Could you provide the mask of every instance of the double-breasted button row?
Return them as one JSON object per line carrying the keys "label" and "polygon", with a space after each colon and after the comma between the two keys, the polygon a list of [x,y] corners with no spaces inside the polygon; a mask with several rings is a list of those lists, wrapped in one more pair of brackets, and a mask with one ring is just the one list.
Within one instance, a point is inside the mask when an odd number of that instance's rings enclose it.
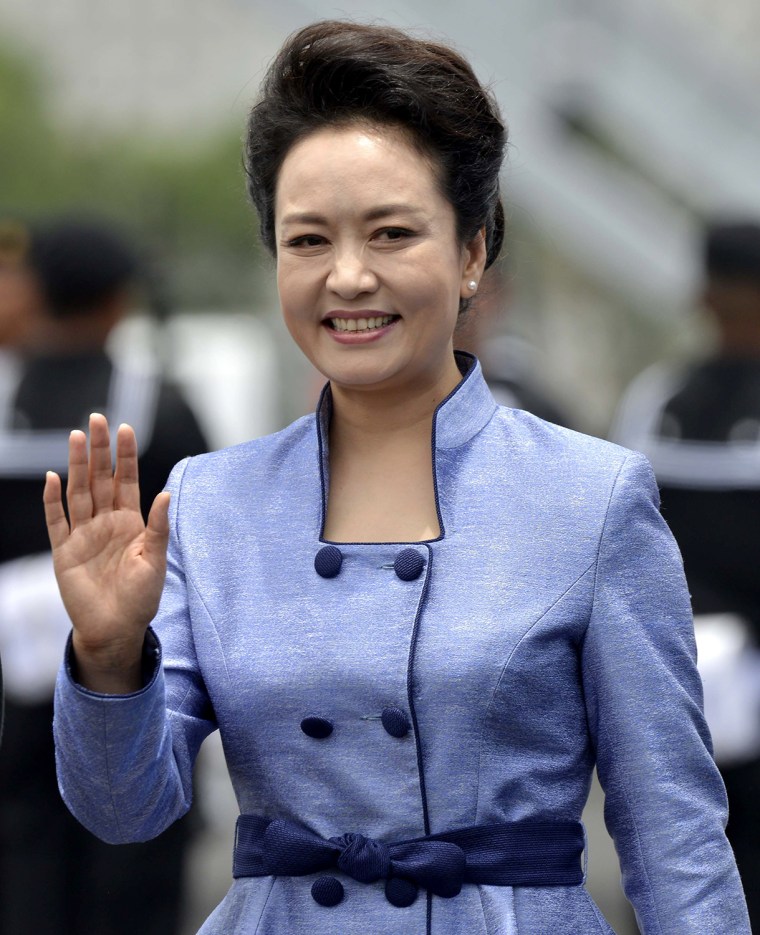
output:
{"label": "double-breasted button row", "polygon": [[[412,581],[418,579],[425,565],[425,559],[420,552],[412,548],[404,548],[396,556],[392,565],[396,574],[402,581]],[[328,545],[321,548],[317,553],[314,560],[314,566],[317,573],[322,577],[327,579],[336,577],[341,571],[343,560],[342,552],[337,546]]]}
{"label": "double-breasted button row", "polygon": [[331,735],[334,729],[334,726],[331,721],[325,718],[317,716],[307,716],[301,722],[300,727],[304,734],[315,739],[325,739]]}
{"label": "double-breasted button row", "polygon": [[330,876],[322,876],[316,879],[311,888],[311,893],[314,900],[320,905],[327,908],[333,907],[339,904],[342,900],[344,896],[344,888],[341,882],[337,878]]}
{"label": "double-breasted button row", "polygon": [[[326,908],[331,908],[336,906],[343,900],[345,891],[343,885],[337,878],[330,876],[321,876],[315,880],[311,888],[312,897],[318,904]],[[385,896],[391,904],[399,908],[406,908],[410,906],[416,901],[419,890],[417,886],[413,881],[398,877],[391,877],[385,882]]]}
{"label": "double-breasted button row", "polygon": [[[380,718],[382,724],[387,733],[395,738],[403,738],[410,732],[411,724],[408,715],[401,708],[390,706],[383,709]],[[333,733],[334,725],[329,719],[314,715],[304,717],[300,725],[302,732],[313,739],[325,739]]]}
{"label": "double-breasted button row", "polygon": [[408,715],[401,709],[397,707],[385,707],[381,714],[381,723],[388,734],[396,738],[403,738],[409,733],[411,726]]}
{"label": "double-breasted button row", "polygon": [[316,572],[322,577],[327,579],[335,577],[340,573],[343,559],[342,552],[335,546],[325,546],[318,551],[315,557],[314,564]]}

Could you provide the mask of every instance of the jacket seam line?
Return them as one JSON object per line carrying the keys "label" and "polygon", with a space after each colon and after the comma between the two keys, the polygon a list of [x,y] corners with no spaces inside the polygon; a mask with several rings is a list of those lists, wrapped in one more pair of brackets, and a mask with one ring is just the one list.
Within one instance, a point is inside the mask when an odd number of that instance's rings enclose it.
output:
{"label": "jacket seam line", "polygon": [[586,888],[584,885],[583,890],[584,895],[592,910],[595,916],[601,935],[607,935],[610,926]]}
{"label": "jacket seam line", "polygon": [[479,902],[483,920],[483,928],[487,935],[488,931],[488,921],[486,915],[485,908],[483,904],[483,887],[478,884],[477,889],[479,900]]}
{"label": "jacket seam line", "polygon": [[168,709],[169,723],[171,723],[171,718],[172,714],[183,715],[183,707],[189,696],[190,696],[193,688],[189,685],[186,689],[181,701],[173,709]]}
{"label": "jacket seam line", "polygon": [[593,613],[593,609],[596,597],[597,580],[602,547],[610,515],[611,508],[619,480],[625,466],[633,455],[627,455],[621,463],[616,473],[611,487],[604,518],[600,532],[595,561],[594,560],[595,568],[589,623]]}
{"label": "jacket seam line", "polygon": [[474,816],[474,820],[477,820],[480,797],[482,760],[484,739],[486,723],[500,686],[513,659],[523,643],[531,633],[545,618],[589,572],[594,566],[593,560],[536,619],[527,629],[513,648],[503,666],[492,692],[483,716],[478,747],[478,764],[476,776],[476,794]]}
{"label": "jacket seam line", "polygon": [[272,894],[277,877],[274,876],[271,878],[269,890],[266,897],[258,920],[253,935],[258,935],[262,924],[268,903]]}
{"label": "jacket seam line", "polygon": [[[640,838],[639,829],[632,810],[625,783],[622,779],[612,779],[612,783],[618,787],[624,800],[635,838],[637,850],[653,909],[658,931],[663,933],[650,876]],[[631,452],[621,463],[616,474],[610,493],[598,545],[592,597],[591,612],[589,616],[589,626],[591,619],[596,599],[597,582],[603,542],[605,537],[612,506],[618,485],[624,469],[629,462],[635,459],[636,455]]]}
{"label": "jacket seam line", "polygon": [[[195,583],[192,576],[188,571],[185,556],[185,551],[180,532],[180,501],[183,491],[187,470],[192,458],[187,458],[178,486],[175,510],[174,528],[179,553],[182,563],[182,572],[184,577],[186,588],[191,588],[201,604],[214,631],[221,653],[226,679],[231,680],[222,643],[217,627],[206,603],[198,587]],[[188,606],[188,620],[190,637],[192,641],[195,658],[198,659],[194,630]],[[198,671],[200,676],[200,667]]]}
{"label": "jacket seam line", "polygon": [[638,826],[633,817],[634,813],[630,803],[625,785],[621,782],[619,785],[622,795],[625,800],[626,807],[635,836],[636,846],[638,852],[652,905],[655,920],[657,924],[657,931],[662,935],[664,931],[661,924],[655,896],[651,881],[650,875],[641,843]]}
{"label": "jacket seam line", "polygon": [[[226,656],[221,638],[217,627],[213,617],[201,593],[191,577],[186,576],[186,582],[196,596],[200,603],[213,629],[221,654],[226,678],[230,682],[230,675],[227,664]],[[190,620],[190,635],[193,643],[193,647],[196,660],[198,659],[195,641],[194,629]],[[198,667],[198,672],[200,675],[200,667]]]}

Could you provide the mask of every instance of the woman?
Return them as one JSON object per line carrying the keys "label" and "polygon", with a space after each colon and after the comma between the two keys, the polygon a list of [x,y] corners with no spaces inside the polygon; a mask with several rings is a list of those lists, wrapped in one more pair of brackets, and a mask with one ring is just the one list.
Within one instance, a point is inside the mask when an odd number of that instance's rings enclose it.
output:
{"label": "woman", "polygon": [[271,67],[248,127],[247,168],[264,241],[275,255],[283,316],[296,342],[329,381],[316,412],[274,436],[179,464],[144,527],[139,517],[134,434],[120,426],[113,479],[105,419],[91,419],[89,461],[83,433],[71,433],[67,524],[57,476],[48,475],[45,503],[57,572],[74,631],[59,682],[55,725],[61,788],[74,814],[107,841],[141,840],[158,833],[189,807],[192,764],[204,737],[219,727],[240,808],[234,858],[234,885],[203,928],[203,933],[383,933],[610,933],[583,887],[581,814],[595,761],[607,794],[608,821],[621,855],[626,889],[645,933],[748,932],[740,884],[724,834],[725,802],[701,712],[688,598],[677,552],[657,510],[655,486],[643,457],[495,405],[474,359],[453,352],[455,324],[499,250],[503,231],[497,182],[506,136],[494,103],[458,54],[389,29],[328,22],[308,27],[289,40]]}

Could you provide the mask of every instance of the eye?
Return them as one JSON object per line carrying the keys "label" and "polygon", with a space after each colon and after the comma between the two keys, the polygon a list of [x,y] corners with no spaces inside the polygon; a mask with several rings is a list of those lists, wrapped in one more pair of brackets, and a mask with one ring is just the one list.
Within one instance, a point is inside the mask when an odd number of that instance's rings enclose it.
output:
{"label": "eye", "polygon": [[315,247],[320,246],[326,241],[323,237],[313,234],[305,234],[287,241],[286,246],[294,248],[303,247]]}
{"label": "eye", "polygon": [[414,232],[408,229],[399,227],[388,227],[377,232],[374,238],[386,242],[397,242],[410,237],[414,236]]}

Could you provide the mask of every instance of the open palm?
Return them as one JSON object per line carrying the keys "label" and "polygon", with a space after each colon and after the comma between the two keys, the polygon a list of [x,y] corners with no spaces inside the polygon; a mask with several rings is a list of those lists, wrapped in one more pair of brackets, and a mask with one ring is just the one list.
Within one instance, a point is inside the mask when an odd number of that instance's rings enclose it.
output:
{"label": "open palm", "polygon": [[66,494],[69,516],[68,521],[63,507],[60,477],[52,472],[48,473],[43,497],[55,571],[62,598],[74,628],[74,648],[79,665],[103,664],[115,671],[134,671],[138,665],[146,628],[157,611],[165,576],[169,494],[159,494],[152,506],[146,526],[141,515],[137,466],[137,448],[133,430],[124,424],[118,428],[115,473],[112,469],[109,430],[105,417],[97,414],[90,417],[90,457],[84,432],[72,431],[69,444],[69,474]]}

